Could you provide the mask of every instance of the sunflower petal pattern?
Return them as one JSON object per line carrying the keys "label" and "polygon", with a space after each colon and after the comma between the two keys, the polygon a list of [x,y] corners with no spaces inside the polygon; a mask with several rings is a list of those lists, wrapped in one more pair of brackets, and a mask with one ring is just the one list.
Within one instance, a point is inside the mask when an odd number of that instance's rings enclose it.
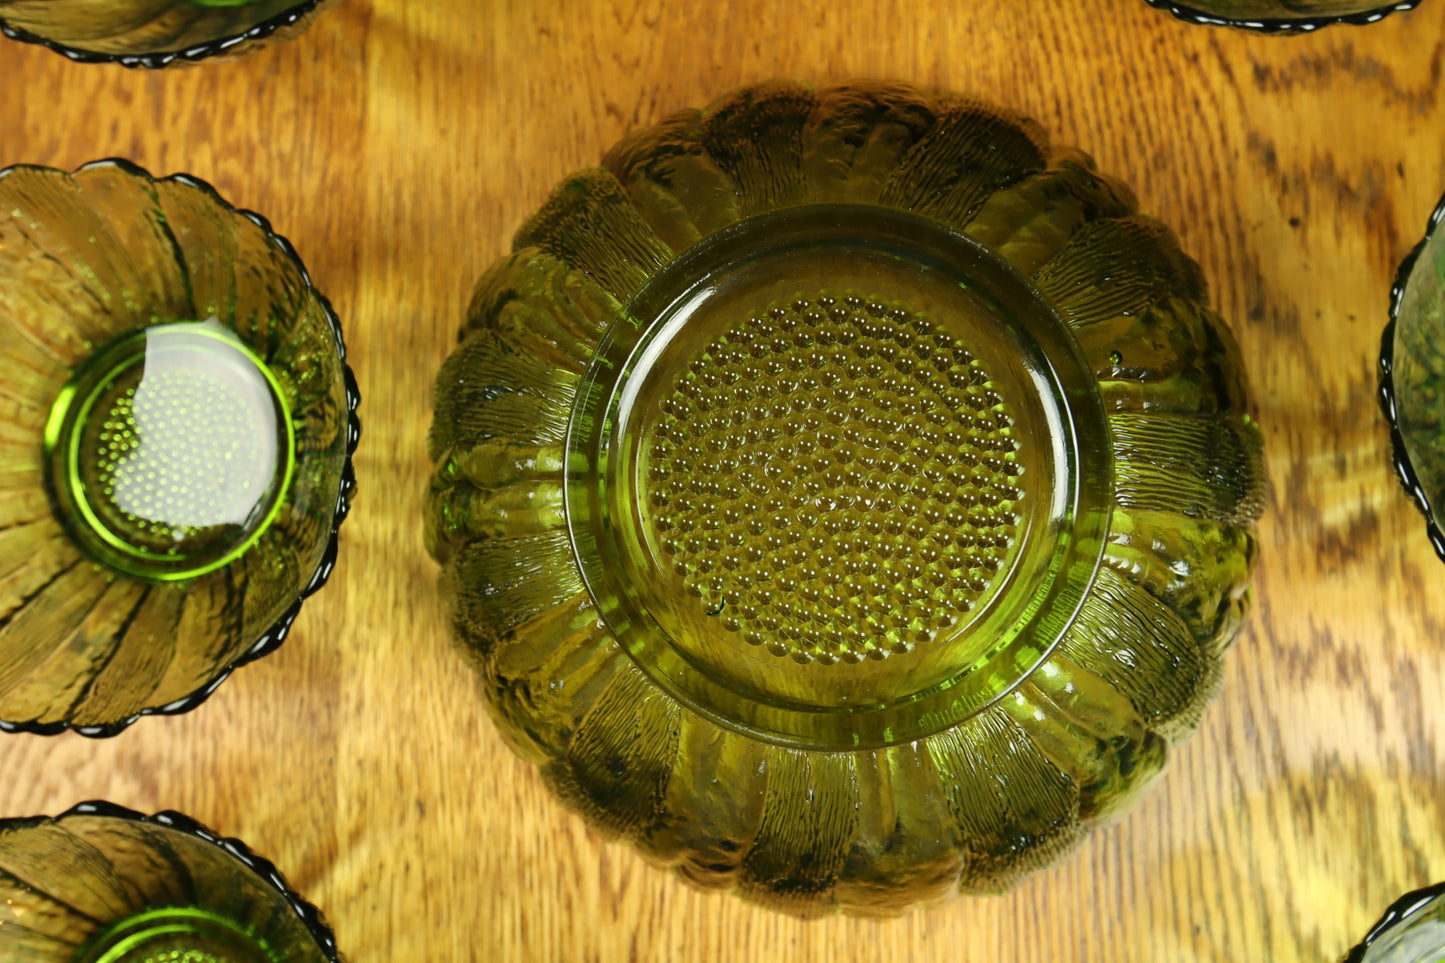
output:
{"label": "sunflower petal pattern", "polygon": [[195,925],[213,921],[208,946],[226,945],[234,952],[253,959],[259,953],[301,963],[342,963],[332,934],[317,909],[288,888],[280,872],[237,840],[222,838],[177,812],[147,816],[106,803],[89,801],[57,817],[0,820],[0,956],[11,963],[51,963],[81,959],[113,959],[128,952],[156,959],[178,959],[199,954],[155,945],[176,932],[196,932]]}
{"label": "sunflower petal pattern", "polygon": [[[607,835],[624,838],[687,880],[796,915],[889,915],[955,894],[998,892],[1073,849],[1090,829],[1117,819],[1164,774],[1170,749],[1191,733],[1221,682],[1221,659],[1246,616],[1265,478],[1258,431],[1233,336],[1209,307],[1202,274],[1163,224],[1138,213],[1135,197],[1075,149],[1051,145],[1038,125],[977,102],[879,82],[820,89],[780,81],[743,90],[630,135],[605,155],[602,169],[576,174],[518,231],[514,251],[479,282],[458,346],[437,378],[427,530],[451,604],[459,642],[480,668],[489,709],[514,749],[541,767],[556,794]],[[566,524],[567,421],[595,350],[632,295],[667,262],[710,236],[754,215],[815,204],[871,205],[921,214],[990,249],[1027,279],[1071,329],[1107,412],[1114,502],[1099,567],[1075,615],[1048,652],[996,702],[926,737],[850,752],[780,744],[705,715],[641,671],[605,624],[583,582]]]}
{"label": "sunflower petal pattern", "polygon": [[642,130],[624,139],[604,156],[603,163],[625,188],[634,208],[662,242],[675,251],[680,251],[741,218],[737,185],[702,146],[703,111],[691,110],[673,115],[656,126]]}
{"label": "sunflower petal pattern", "polygon": [[[258,216],[233,210],[207,185],[183,175],[157,181],[125,161],[102,161],[71,174],[33,166],[0,171],[0,497],[0,726],[50,733],[69,726],[90,735],[111,734],[147,712],[184,710],[198,704],[236,664],[274,647],[289,627],[299,597],[316,586],[351,491],[347,461],[357,434],[355,393],[343,362],[339,326],[288,245]],[[216,567],[173,580],[118,568],[83,545],[76,532],[85,523],[52,508],[63,454],[51,456],[47,436],[57,401],[85,376],[87,361],[113,345],[176,321],[212,323],[250,350],[267,369],[291,419],[292,467],[272,517],[244,552]]]}

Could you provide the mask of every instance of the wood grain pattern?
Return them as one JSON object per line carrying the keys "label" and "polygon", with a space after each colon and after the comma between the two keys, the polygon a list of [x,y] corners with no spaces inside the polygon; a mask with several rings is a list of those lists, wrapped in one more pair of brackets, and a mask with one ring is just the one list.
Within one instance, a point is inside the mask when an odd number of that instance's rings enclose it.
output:
{"label": "wood grain pattern", "polygon": [[[206,706],[183,718],[144,720],[114,740],[0,738],[0,814],[53,813],[96,796],[141,809],[178,808],[270,855],[328,914],[353,961],[844,960],[1316,961],[1337,959],[1398,893],[1445,875],[1445,574],[1389,468],[1387,435],[1373,399],[1374,363],[1392,276],[1445,186],[1445,0],[1373,25],[1282,39],[1187,26],[1134,0],[427,0],[346,0],[299,38],[242,61],[153,75],[70,63],[43,50],[0,43],[0,161],[69,166],[121,154],[159,174],[185,170],[211,181],[231,201],[264,212],[292,242],[342,317],[363,396],[358,498],[333,582],[309,604],[280,652],[237,673]],[[593,162],[623,132],[742,84],[778,75],[819,83],[877,76],[970,92],[1031,115],[1134,186],[1145,210],[1173,225],[1210,280],[1217,307],[1234,325],[1254,381],[1272,474],[1254,616],[1227,664],[1225,691],[1159,787],[1131,817],[1091,838],[1076,857],[1002,897],[960,901],[890,922],[796,922],[688,888],[621,847],[603,845],[547,795],[536,772],[511,756],[484,715],[471,674],[451,647],[419,524],[432,377],[453,341],[472,283],[561,176]]]}

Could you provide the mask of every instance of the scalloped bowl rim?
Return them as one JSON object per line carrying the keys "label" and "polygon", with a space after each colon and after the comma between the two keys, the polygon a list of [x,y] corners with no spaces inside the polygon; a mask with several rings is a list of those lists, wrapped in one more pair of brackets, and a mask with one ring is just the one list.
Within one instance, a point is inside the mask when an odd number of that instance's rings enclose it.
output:
{"label": "scalloped bowl rim", "polygon": [[298,916],[315,943],[331,963],[342,963],[333,932],[320,910],[292,888],[278,868],[269,860],[253,852],[246,843],[236,838],[221,836],[187,815],[168,809],[149,815],[103,800],[91,800],[77,804],[59,815],[0,819],[0,831],[18,831],[44,824],[56,824],[73,817],[98,817],[160,826],[203,841],[223,851],[261,879],[281,896]]}
{"label": "scalloped bowl rim", "polygon": [[129,68],[162,69],[178,61],[195,63],[224,53],[245,43],[263,40],[282,28],[296,24],[316,10],[324,0],[302,0],[284,10],[239,33],[172,51],[137,54],[113,54],[90,50],[46,38],[14,25],[0,17],[0,33],[13,40],[45,47],[78,63],[116,63]]}
{"label": "scalloped bowl rim", "polygon": [[[112,166],[152,182],[172,181],[201,191],[226,212],[252,221],[262,230],[268,240],[275,243],[299,273],[308,290],[316,296],[334,339],[338,358],[341,363],[347,401],[347,441],[338,494],[327,544],[317,567],[298,596],[245,653],[220,668],[214,677],[191,693],[164,705],[145,708],[128,718],[104,724],[80,726],[66,721],[47,723],[0,720],[0,732],[48,736],[70,731],[89,738],[108,738],[119,734],[146,715],[182,715],[202,705],[236,669],[276,651],[286,638],[303,602],[326,583],[334,569],[339,545],[339,528],[349,513],[356,486],[352,459],[362,431],[357,411],[361,396],[347,358],[340,322],[329,301],[315,286],[290,242],[275,231],[263,215],[231,205],[208,182],[183,172],[156,179],[142,167],[121,158],[108,158],[86,163],[65,175],[72,176],[93,168]],[[19,164],[0,169],[0,181],[16,169],[36,169],[38,165]]]}
{"label": "scalloped bowl rim", "polygon": [[1337,24],[1366,25],[1377,22],[1392,13],[1407,11],[1416,7],[1422,0],[1399,0],[1356,13],[1314,17],[1288,18],[1231,18],[1207,13],[1185,3],[1178,3],[1173,0],[1145,0],[1150,6],[1166,11],[1181,20],[1195,24],[1233,27],[1273,34],[1306,33]]}
{"label": "scalloped bowl rim", "polygon": [[1397,271],[1390,295],[1389,320],[1383,331],[1378,366],[1379,381],[1378,396],[1381,409],[1389,425],[1394,465],[1402,487],[1411,496],[1426,519],[1428,536],[1438,556],[1445,562],[1445,533],[1419,481],[1398,424],[1393,377],[1394,334],[1406,286],[1421,254],[1445,221],[1445,196],[1442,196],[1429,219],[1425,234],[1401,263]]}
{"label": "scalloped bowl rim", "polygon": [[1394,901],[1374,924],[1363,940],[1351,950],[1341,963],[1362,963],[1371,947],[1389,928],[1406,921],[1430,902],[1445,895],[1445,882],[1410,891]]}

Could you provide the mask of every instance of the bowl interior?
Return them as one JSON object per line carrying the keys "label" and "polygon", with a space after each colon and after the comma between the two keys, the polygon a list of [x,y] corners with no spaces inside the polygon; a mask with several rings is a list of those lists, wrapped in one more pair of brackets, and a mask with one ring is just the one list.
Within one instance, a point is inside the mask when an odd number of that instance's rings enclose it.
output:
{"label": "bowl interior", "polygon": [[104,804],[86,804],[59,818],[0,821],[0,956],[11,963],[153,963],[164,959],[200,963],[326,963],[334,960],[330,935],[314,909],[287,890],[273,867],[233,841],[222,841],[175,813],[148,818]]}
{"label": "bowl interior", "polygon": [[339,326],[287,245],[258,217],[236,212],[205,185],[184,177],[155,181],[129,165],[106,162],[70,174],[39,168],[14,168],[0,175],[0,276],[5,293],[0,309],[7,404],[0,412],[0,548],[10,586],[1,599],[0,719],[8,724],[105,730],[148,710],[187,708],[240,661],[273,648],[294,619],[300,598],[324,581],[345,499],[354,400],[342,358]]}

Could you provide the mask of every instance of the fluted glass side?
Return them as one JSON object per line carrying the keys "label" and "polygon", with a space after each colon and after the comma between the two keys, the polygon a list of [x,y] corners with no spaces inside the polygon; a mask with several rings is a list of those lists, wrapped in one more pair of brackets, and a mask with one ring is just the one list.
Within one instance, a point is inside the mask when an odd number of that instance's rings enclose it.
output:
{"label": "fluted glass side", "polygon": [[493,719],[569,807],[687,879],[793,914],[890,914],[953,894],[997,892],[1070,851],[1090,829],[1120,816],[1163,771],[1170,749],[1191,733],[1219,684],[1221,661],[1246,613],[1264,485],[1261,445],[1233,337],[1208,305],[1202,276],[1164,225],[1138,213],[1132,194],[1074,149],[1052,145],[1037,124],[972,101],[884,83],[817,89],[777,82],[746,89],[632,135],[557,189],[478,284],[458,346],[437,377],[427,529],[461,645],[480,669]]}
{"label": "fluted glass side", "polygon": [[71,174],[32,166],[0,171],[0,687],[0,727],[48,732],[71,726],[93,736],[112,733],[147,711],[179,712],[198,704],[235,666],[272,650],[286,635],[302,601],[329,576],[352,487],[349,456],[358,435],[355,385],[345,365],[339,324],[287,244],[257,215],[234,211],[207,186],[184,175],[158,180],[123,162],[101,162]]}
{"label": "fluted glass side", "polygon": [[86,803],[58,817],[0,820],[0,958],[13,963],[340,963],[334,939],[318,911],[289,889],[277,869],[236,840],[220,838],[177,812],[147,816],[105,803]]}
{"label": "fluted glass side", "polygon": [[13,38],[48,46],[76,61],[115,62],[134,67],[163,67],[222,55],[233,56],[248,52],[265,42],[291,35],[328,0],[97,0],[0,0],[0,30]]}

